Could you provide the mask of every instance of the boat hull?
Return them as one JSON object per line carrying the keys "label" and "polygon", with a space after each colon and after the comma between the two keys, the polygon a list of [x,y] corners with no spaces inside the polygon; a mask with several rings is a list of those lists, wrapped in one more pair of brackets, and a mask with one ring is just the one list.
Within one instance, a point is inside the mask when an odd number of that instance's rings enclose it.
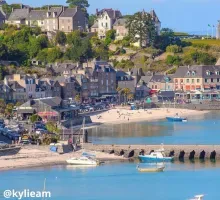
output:
{"label": "boat hull", "polygon": [[170,117],[166,117],[167,120],[171,122],[181,122],[186,121],[186,118],[180,118]]}
{"label": "boat hull", "polygon": [[158,158],[155,157],[145,156],[140,155],[139,158],[141,161],[142,162],[169,162],[173,161],[173,157],[168,157],[160,158],[156,157]]}
{"label": "boat hull", "polygon": [[165,168],[166,167],[160,167],[158,168],[137,168],[139,172],[147,172],[151,173],[154,172],[163,172]]}

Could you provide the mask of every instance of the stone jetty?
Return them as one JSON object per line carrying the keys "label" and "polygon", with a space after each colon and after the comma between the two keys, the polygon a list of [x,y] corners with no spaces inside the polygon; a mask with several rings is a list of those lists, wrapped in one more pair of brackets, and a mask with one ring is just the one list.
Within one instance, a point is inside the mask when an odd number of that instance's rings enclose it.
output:
{"label": "stone jetty", "polygon": [[[195,159],[199,159],[206,160],[204,159],[216,160],[220,160],[220,145],[162,145],[165,150],[165,154],[168,156],[174,156],[175,159],[185,160],[187,159],[191,160]],[[106,152],[110,154],[113,154],[126,157],[127,158],[135,158],[139,156],[137,155],[144,154],[148,154],[162,147],[161,145],[101,145],[89,144],[85,144],[84,148],[89,149],[87,150]]]}

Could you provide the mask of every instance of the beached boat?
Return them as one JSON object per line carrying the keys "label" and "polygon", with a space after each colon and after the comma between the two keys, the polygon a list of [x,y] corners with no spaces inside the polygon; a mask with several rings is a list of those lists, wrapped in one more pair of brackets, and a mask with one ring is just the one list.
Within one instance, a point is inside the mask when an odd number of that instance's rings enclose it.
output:
{"label": "beached boat", "polygon": [[165,152],[164,154],[164,149],[163,148],[150,153],[149,155],[139,155],[139,160],[140,158],[141,162],[169,162],[173,160],[175,158],[171,157],[166,157]]}
{"label": "beached boat", "polygon": [[189,199],[192,200],[203,200],[205,195],[196,195],[193,199]]}
{"label": "beached boat", "polygon": [[150,172],[148,173],[153,172],[163,172],[165,168],[165,166],[159,167],[155,167],[145,168],[141,168],[138,166],[137,168],[139,172]]}
{"label": "beached boat", "polygon": [[75,157],[67,160],[65,161],[69,164],[76,165],[91,165],[95,166],[99,165],[99,161],[95,159],[85,156],[83,156],[79,158],[75,158]]}
{"label": "beached boat", "polygon": [[174,117],[166,117],[166,119],[170,122],[185,122],[188,120],[186,118],[178,117],[180,116],[176,116]]}

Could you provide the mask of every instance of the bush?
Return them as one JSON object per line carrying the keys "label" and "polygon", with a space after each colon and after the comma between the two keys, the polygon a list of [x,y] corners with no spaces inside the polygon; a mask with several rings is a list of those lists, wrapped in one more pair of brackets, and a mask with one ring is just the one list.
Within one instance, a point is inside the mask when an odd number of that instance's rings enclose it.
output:
{"label": "bush", "polygon": [[174,53],[178,53],[182,52],[182,47],[175,45],[170,45],[166,48],[166,52]]}
{"label": "bush", "polygon": [[169,65],[175,65],[179,66],[181,62],[181,58],[178,56],[176,56],[168,55],[166,59],[166,63]]}

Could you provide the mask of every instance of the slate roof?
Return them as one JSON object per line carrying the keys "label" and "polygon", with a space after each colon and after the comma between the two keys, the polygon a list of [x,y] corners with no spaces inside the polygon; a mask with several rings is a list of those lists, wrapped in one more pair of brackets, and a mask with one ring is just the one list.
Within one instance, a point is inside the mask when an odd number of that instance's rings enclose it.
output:
{"label": "slate roof", "polygon": [[29,20],[44,20],[45,19],[47,15],[47,11],[45,10],[31,10],[26,19]]}
{"label": "slate roof", "polygon": [[10,15],[8,19],[9,21],[22,20],[26,19],[28,16],[30,9],[26,8],[28,9],[25,8],[23,9],[14,9],[14,10]]}
{"label": "slate roof", "polygon": [[103,9],[97,13],[98,16],[102,15],[105,11],[111,19],[116,19],[122,17],[122,15],[120,11],[119,10],[107,9]]}
{"label": "slate roof", "polygon": [[145,82],[143,83],[148,84],[151,80],[153,76],[142,76],[139,82],[140,83]]}
{"label": "slate roof", "polygon": [[4,19],[6,19],[6,15],[3,10],[1,6],[0,7],[0,19],[6,20]]}
{"label": "slate roof", "polygon": [[61,13],[60,17],[74,17],[77,12],[77,7],[73,8],[69,8],[65,9],[65,11]]}
{"label": "slate roof", "polygon": [[[203,67],[201,66],[180,66],[177,70],[173,77],[176,78],[174,77],[179,78],[194,77],[196,78],[197,77],[202,77],[202,75]],[[192,77],[192,72],[196,72],[195,73]],[[188,70],[190,73],[190,75],[188,75]]]}
{"label": "slate roof", "polygon": [[113,26],[126,26],[127,19],[125,18],[121,18],[117,19]]}
{"label": "slate roof", "polygon": [[16,80],[15,82],[11,82],[9,86],[11,86],[9,87],[15,91],[18,89],[26,89],[24,87],[20,85]]}
{"label": "slate roof", "polygon": [[52,7],[46,12],[49,12],[51,15],[47,18],[52,18],[53,19],[54,18],[53,15],[54,12],[57,13],[57,14],[55,18],[59,17],[63,10],[63,8],[61,7]]}
{"label": "slate roof", "polygon": [[157,22],[161,22],[160,21],[154,10],[151,10],[150,13],[151,17],[152,15],[153,21]]}

